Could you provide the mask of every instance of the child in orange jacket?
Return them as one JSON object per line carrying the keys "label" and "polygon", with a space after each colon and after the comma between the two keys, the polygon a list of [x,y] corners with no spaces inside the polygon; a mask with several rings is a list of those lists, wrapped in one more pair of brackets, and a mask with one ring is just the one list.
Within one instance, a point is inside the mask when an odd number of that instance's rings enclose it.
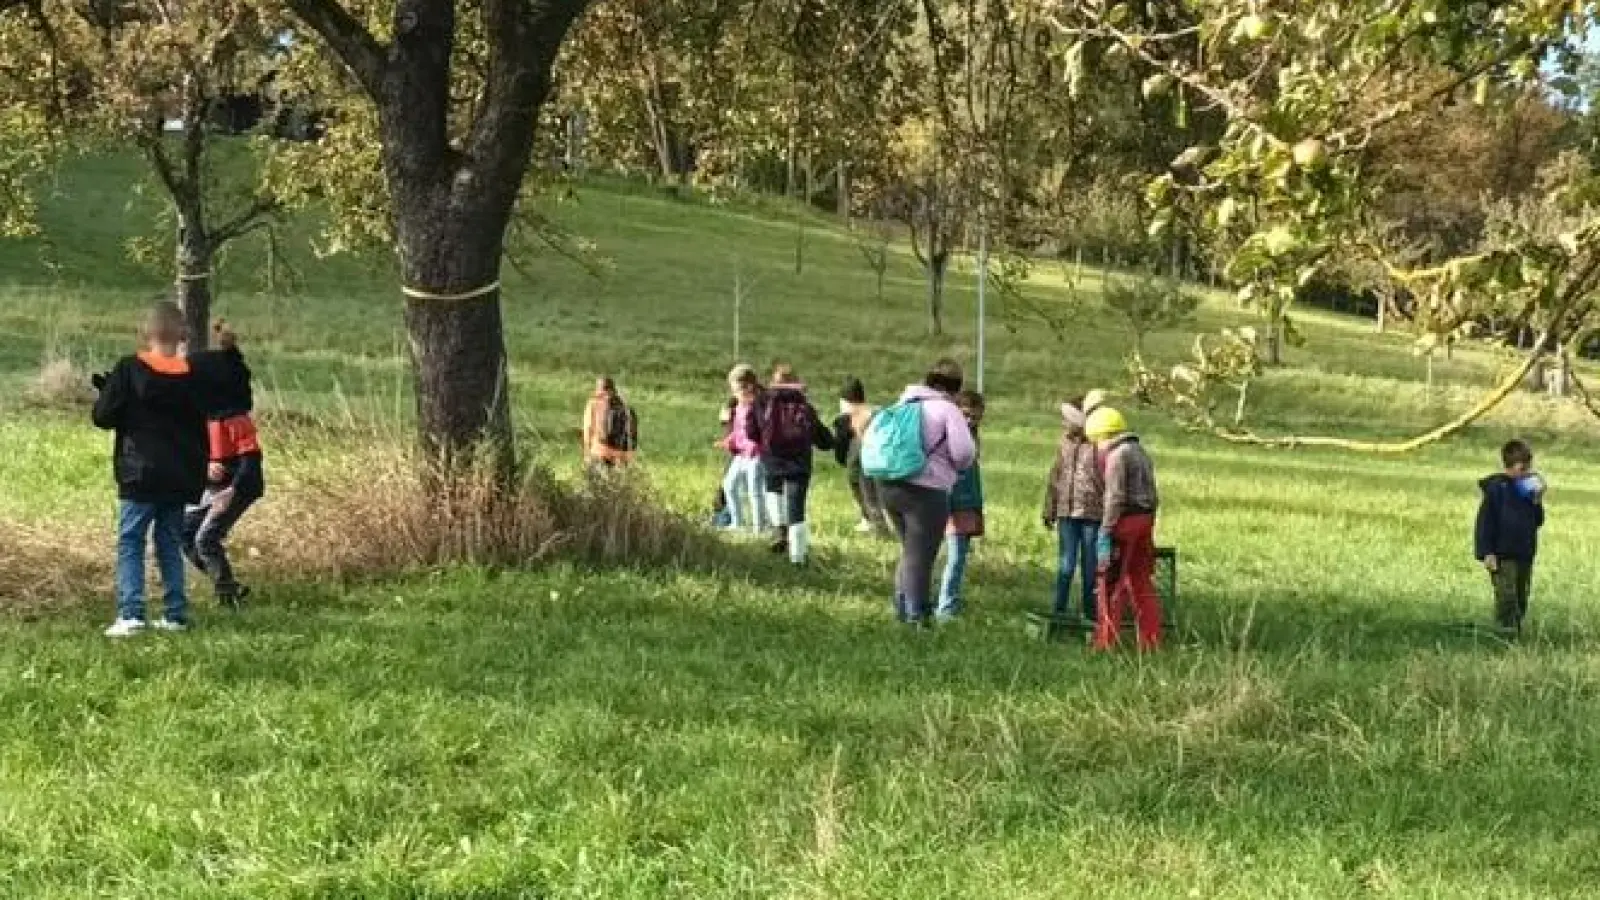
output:
{"label": "child in orange jacket", "polygon": [[190,355],[209,396],[208,426],[209,442],[208,488],[199,505],[189,508],[184,522],[184,552],[192,564],[211,579],[218,602],[236,609],[250,594],[237,580],[225,547],[229,534],[248,509],[264,495],[263,455],[252,413],[251,373],[238,346],[236,334],[221,320],[213,327],[215,350]]}

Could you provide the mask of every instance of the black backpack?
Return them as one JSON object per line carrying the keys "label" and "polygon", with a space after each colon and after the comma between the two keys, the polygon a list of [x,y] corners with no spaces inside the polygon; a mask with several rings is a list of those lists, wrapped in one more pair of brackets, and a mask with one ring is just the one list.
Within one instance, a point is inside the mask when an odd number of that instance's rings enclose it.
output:
{"label": "black backpack", "polygon": [[612,397],[604,413],[601,443],[609,449],[622,452],[630,452],[637,449],[637,426],[635,416],[630,407],[619,397]]}

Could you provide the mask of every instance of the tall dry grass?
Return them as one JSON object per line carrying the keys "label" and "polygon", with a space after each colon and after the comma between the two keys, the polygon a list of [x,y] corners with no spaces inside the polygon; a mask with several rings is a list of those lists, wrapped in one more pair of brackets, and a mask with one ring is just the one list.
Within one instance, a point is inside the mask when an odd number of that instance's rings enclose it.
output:
{"label": "tall dry grass", "polygon": [[455,565],[519,568],[561,559],[602,566],[679,566],[723,559],[726,549],[705,529],[660,505],[644,478],[628,473],[589,476],[576,485],[564,482],[537,465],[508,487],[486,466],[469,466],[443,487],[416,454],[378,443],[361,452],[344,454],[278,478],[270,514],[251,523],[250,541],[271,568],[296,576],[363,580]]}
{"label": "tall dry grass", "polygon": [[100,543],[85,540],[60,528],[36,527],[0,520],[0,610],[29,614],[63,606],[110,590],[112,579],[112,558]]}

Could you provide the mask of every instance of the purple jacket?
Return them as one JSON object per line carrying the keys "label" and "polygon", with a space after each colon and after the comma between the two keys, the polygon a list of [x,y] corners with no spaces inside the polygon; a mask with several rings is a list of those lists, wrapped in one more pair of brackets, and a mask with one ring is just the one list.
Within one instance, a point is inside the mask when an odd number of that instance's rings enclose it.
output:
{"label": "purple jacket", "polygon": [[920,401],[922,405],[923,444],[927,455],[927,463],[922,473],[910,480],[911,484],[948,492],[956,483],[959,473],[972,467],[976,459],[976,447],[969,426],[959,408],[942,394],[926,386],[914,385],[907,388],[900,398],[901,402]]}

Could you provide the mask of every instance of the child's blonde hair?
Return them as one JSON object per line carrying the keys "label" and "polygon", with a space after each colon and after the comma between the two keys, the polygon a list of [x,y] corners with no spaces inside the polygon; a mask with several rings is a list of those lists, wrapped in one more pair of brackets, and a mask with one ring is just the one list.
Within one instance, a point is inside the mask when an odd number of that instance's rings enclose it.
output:
{"label": "child's blonde hair", "polygon": [[744,387],[755,386],[758,382],[758,377],[753,367],[747,364],[738,364],[732,368],[728,374],[727,380],[730,392],[737,393]]}
{"label": "child's blonde hair", "polygon": [[238,343],[237,335],[230,323],[223,319],[219,319],[212,325],[213,342],[219,349],[228,350],[236,349]]}

